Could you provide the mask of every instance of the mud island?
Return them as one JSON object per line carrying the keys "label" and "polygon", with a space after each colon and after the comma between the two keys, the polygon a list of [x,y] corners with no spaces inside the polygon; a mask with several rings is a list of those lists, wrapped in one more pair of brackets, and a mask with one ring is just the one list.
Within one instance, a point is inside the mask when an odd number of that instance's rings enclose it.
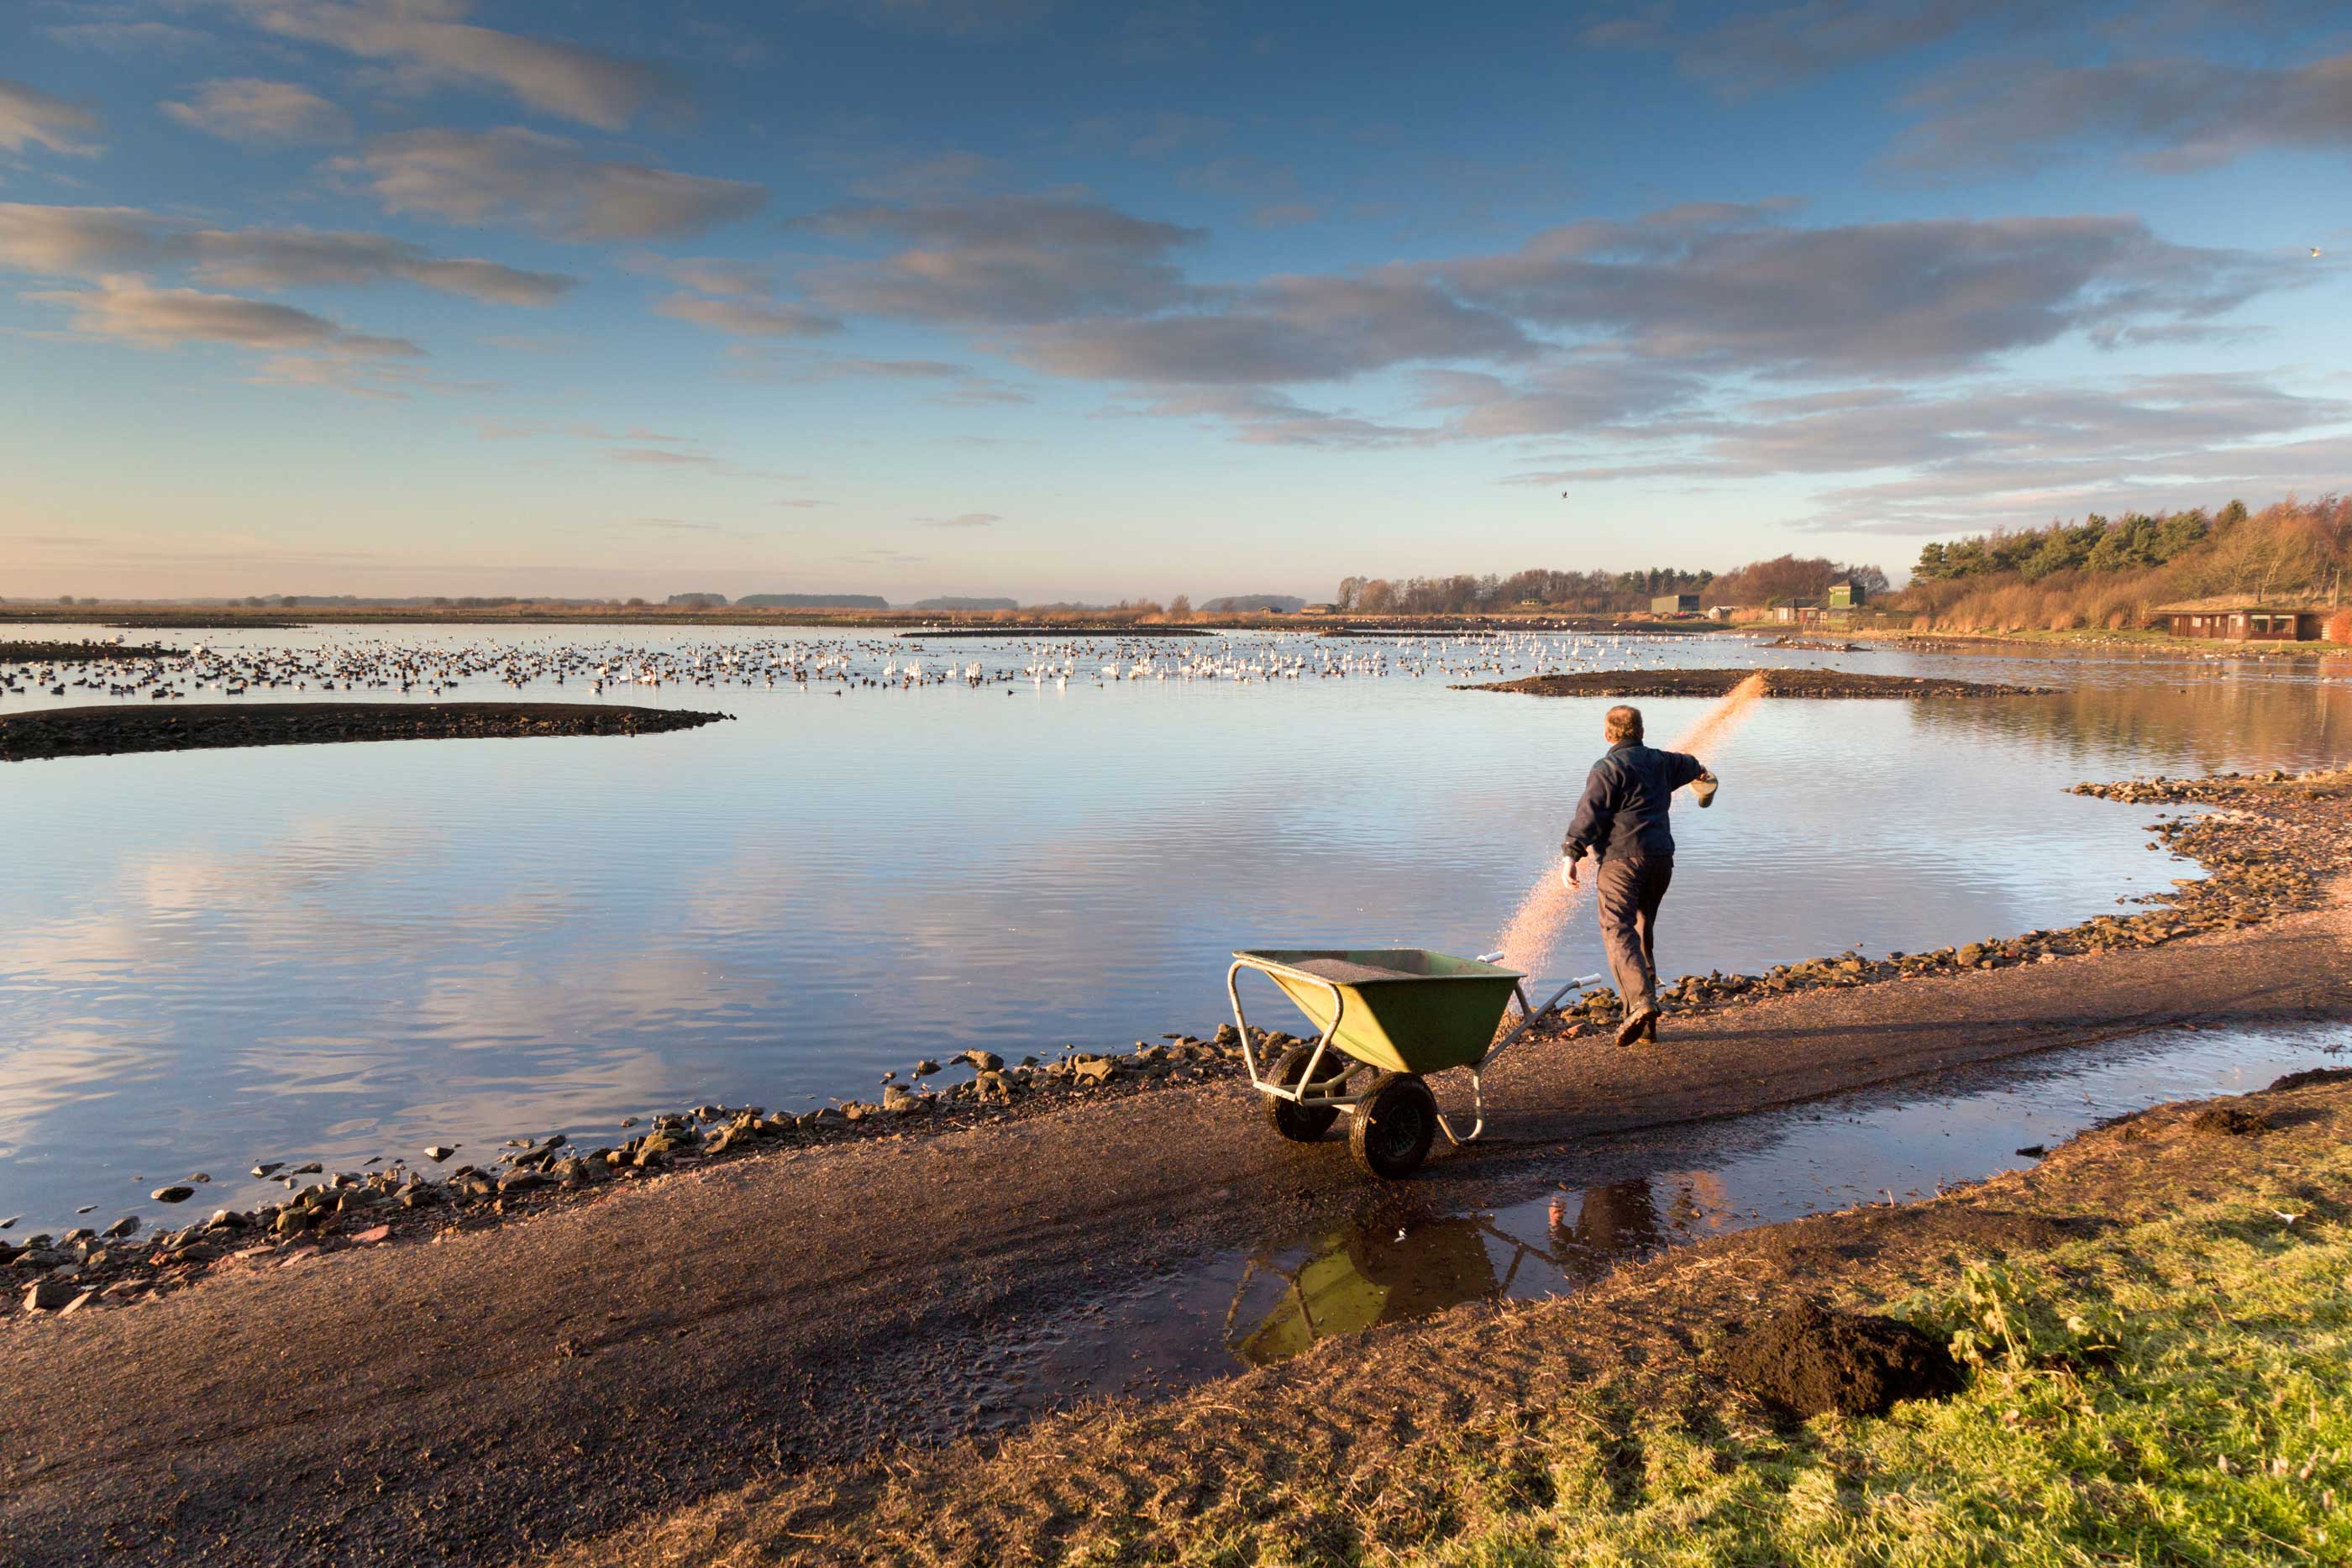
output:
{"label": "mud island", "polygon": [[2053,695],[2052,687],[1934,677],[1903,676],[1801,668],[1750,669],[1661,669],[1646,670],[1606,670],[1543,674],[1502,682],[1459,685],[1455,689],[1562,697],[1621,697],[1722,696],[1750,676],[1761,674],[1766,680],[1765,696],[1818,699],[1879,698],[1914,699],[2006,697]]}
{"label": "mud island", "polygon": [[520,703],[270,702],[267,703],[82,707],[0,715],[0,761],[37,760],[141,752],[400,740],[641,735],[687,729],[725,719],[726,714],[593,704]]}

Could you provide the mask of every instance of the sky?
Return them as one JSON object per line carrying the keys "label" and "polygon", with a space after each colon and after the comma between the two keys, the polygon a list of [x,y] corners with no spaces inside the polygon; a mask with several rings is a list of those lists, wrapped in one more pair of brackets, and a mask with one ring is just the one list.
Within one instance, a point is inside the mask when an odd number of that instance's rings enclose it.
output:
{"label": "sky", "polygon": [[1905,568],[1924,539],[2065,517],[2326,493],[2352,476],[2352,12],[2298,0],[2048,5],[1999,0],[1593,5],[1003,0],[6,0],[0,4],[0,595],[881,593],[1076,600],[1334,591],[1340,577],[1736,563],[1787,551]]}

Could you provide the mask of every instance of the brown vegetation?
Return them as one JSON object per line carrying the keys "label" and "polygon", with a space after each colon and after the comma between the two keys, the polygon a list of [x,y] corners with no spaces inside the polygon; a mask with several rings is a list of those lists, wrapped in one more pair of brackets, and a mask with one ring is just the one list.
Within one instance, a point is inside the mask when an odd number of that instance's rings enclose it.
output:
{"label": "brown vegetation", "polygon": [[[2352,500],[2330,496],[2307,503],[2290,498],[2255,513],[2236,501],[2210,516],[2200,510],[2111,519],[2097,515],[2023,533],[2000,533],[1925,547],[1912,584],[1889,608],[1910,612],[1916,630],[2014,632],[2133,628],[2150,624],[2162,603],[2216,595],[2242,596],[2249,603],[2334,604],[2352,560]],[[2328,622],[2331,642],[2352,636],[2352,616],[2338,615]]]}

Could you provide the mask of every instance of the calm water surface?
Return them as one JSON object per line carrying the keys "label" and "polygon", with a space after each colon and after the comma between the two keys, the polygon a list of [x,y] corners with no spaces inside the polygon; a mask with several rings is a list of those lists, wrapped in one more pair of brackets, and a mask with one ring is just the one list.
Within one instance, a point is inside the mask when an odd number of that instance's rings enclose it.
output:
{"label": "calm water surface", "polygon": [[[1228,952],[1241,946],[1488,946],[1534,876],[1548,872],[1607,704],[1454,692],[1447,681],[1528,674],[1530,649],[1450,653],[1460,672],[1270,680],[1100,680],[1092,653],[1066,684],[625,687],[594,697],[579,678],[512,689],[487,674],[445,695],[651,702],[726,710],[740,721],[663,737],[282,747],[14,764],[0,771],[10,836],[0,924],[0,1211],[44,1227],[147,1204],[147,1188],[204,1170],[221,1202],[274,1194],[238,1175],[256,1159],[360,1160],[530,1133],[600,1131],[645,1110],[710,1099],[789,1108],[873,1092],[882,1071],[978,1045],[1013,1053],[1213,1027]],[[2080,920],[2192,871],[2147,849],[2146,810],[2063,795],[2077,779],[2339,760],[2352,714],[2341,665],[1795,653],[1723,638],[1549,650],[1548,664],[1810,664],[2065,684],[2066,695],[1989,703],[1766,702],[1720,754],[1718,807],[1676,812],[1683,851],[1660,946],[1667,971],[1745,968],[1847,948],[1906,950]],[[804,633],[449,629],[174,633],[215,648],[658,648],[680,656],[791,644],[844,653],[861,677],[911,650]],[[1385,643],[1255,636],[1214,650],[1229,663],[1427,655]],[[1039,664],[1037,643],[930,643],[910,654],[999,674]],[[1712,705],[1689,698],[1644,703],[1654,737],[1670,738]],[[1601,967],[1593,931],[1580,923],[1550,966],[1560,976]],[[7,695],[0,713],[58,700]]]}

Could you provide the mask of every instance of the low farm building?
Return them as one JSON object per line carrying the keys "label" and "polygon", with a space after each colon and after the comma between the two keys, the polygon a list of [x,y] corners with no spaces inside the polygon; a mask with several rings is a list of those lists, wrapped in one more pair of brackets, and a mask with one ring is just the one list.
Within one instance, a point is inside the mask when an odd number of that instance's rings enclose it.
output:
{"label": "low farm building", "polygon": [[2330,611],[2308,607],[2259,603],[2240,597],[2223,596],[2159,605],[2155,612],[2175,637],[2234,641],[2310,641],[2323,638]]}
{"label": "low farm building", "polygon": [[1660,616],[1672,616],[1699,613],[1701,597],[1696,593],[1680,593],[1653,597],[1650,602],[1650,613]]}

